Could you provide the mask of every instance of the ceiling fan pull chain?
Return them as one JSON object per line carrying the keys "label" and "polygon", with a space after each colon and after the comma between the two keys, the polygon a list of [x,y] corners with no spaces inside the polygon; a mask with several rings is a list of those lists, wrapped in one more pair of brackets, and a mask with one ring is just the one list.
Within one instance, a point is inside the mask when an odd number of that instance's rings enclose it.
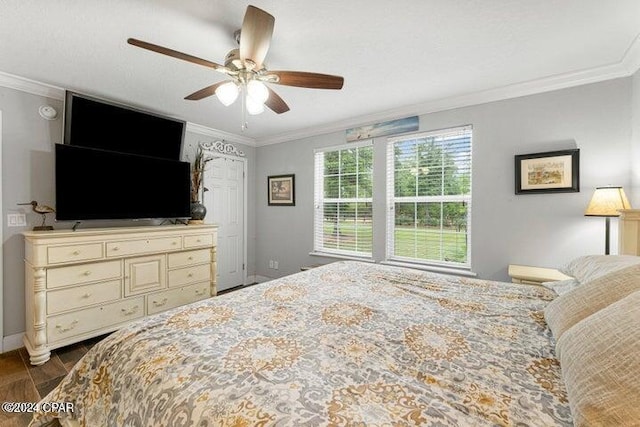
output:
{"label": "ceiling fan pull chain", "polygon": [[248,122],[246,104],[246,85],[242,83],[240,98],[241,96],[242,108],[242,131],[245,131],[248,127]]}

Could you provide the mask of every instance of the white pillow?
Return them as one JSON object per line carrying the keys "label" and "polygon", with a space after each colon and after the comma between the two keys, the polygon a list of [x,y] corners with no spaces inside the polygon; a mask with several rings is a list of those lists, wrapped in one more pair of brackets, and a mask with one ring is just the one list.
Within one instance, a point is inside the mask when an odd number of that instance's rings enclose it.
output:
{"label": "white pillow", "polygon": [[567,330],[558,340],[556,349],[567,391],[570,408],[573,415],[575,426],[640,426],[640,327],[640,290],[631,294],[585,318]]}
{"label": "white pillow", "polygon": [[557,341],[565,331],[582,320],[634,292],[640,291],[640,263],[626,268],[618,270],[583,284],[550,302],[544,309],[544,316],[547,324]]}
{"label": "white pillow", "polygon": [[572,290],[577,287],[580,283],[577,279],[573,278],[569,279],[556,281],[543,282],[541,285],[545,287],[554,291],[558,295],[562,295]]}
{"label": "white pillow", "polygon": [[640,264],[640,256],[628,255],[587,255],[576,258],[560,269],[561,272],[576,279],[581,283],[585,283],[593,280],[611,272],[619,270],[636,264]]}

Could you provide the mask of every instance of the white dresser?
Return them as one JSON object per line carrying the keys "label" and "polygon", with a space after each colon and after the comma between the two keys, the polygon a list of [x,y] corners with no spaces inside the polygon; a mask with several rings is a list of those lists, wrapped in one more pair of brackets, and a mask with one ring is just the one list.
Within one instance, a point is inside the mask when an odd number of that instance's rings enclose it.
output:
{"label": "white dresser", "polygon": [[165,226],[46,231],[23,233],[25,240],[26,326],[24,342],[32,364],[39,365],[50,359],[50,350],[116,330],[134,320],[172,308],[216,295],[216,225],[172,225]]}

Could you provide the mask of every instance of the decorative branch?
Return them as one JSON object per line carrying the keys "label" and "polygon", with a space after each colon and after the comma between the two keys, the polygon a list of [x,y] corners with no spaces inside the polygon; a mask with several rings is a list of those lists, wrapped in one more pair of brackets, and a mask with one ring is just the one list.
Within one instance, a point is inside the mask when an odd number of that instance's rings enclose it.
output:
{"label": "decorative branch", "polygon": [[199,147],[194,161],[191,167],[191,202],[194,203],[200,202],[200,190],[202,186],[203,182],[204,168],[205,170],[206,163],[213,159],[209,158],[204,158],[203,150]]}

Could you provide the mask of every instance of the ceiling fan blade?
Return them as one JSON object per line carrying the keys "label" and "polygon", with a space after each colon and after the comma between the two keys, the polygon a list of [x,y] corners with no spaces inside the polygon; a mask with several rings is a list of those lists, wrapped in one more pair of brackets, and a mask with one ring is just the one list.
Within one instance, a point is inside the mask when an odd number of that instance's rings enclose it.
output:
{"label": "ceiling fan blade", "polygon": [[[265,78],[266,81],[282,85],[320,89],[341,89],[343,86],[344,78],[340,76],[306,72],[290,71],[269,71]],[[275,80],[269,77],[274,75],[278,77]]]}
{"label": "ceiling fan blade", "polygon": [[228,82],[227,81],[223,81],[214,84],[210,86],[206,87],[191,94],[184,98],[186,100],[200,100],[210,96],[215,95],[215,90],[221,85]]}
{"label": "ceiling fan blade", "polygon": [[133,38],[128,38],[127,42],[132,45],[159,53],[179,59],[205,66],[224,73],[226,74],[229,70],[225,67],[219,64],[193,56],[171,49],[157,45]]}
{"label": "ceiling fan blade", "polygon": [[267,87],[269,92],[269,96],[265,104],[268,108],[275,112],[275,113],[280,114],[287,112],[290,108],[280,96],[276,94],[273,90]]}
{"label": "ceiling fan blade", "polygon": [[274,28],[274,17],[268,13],[251,5],[247,7],[240,34],[240,41],[239,45],[240,51],[240,56],[243,61],[250,61],[255,63],[255,70],[261,69],[265,57],[268,51]]}

